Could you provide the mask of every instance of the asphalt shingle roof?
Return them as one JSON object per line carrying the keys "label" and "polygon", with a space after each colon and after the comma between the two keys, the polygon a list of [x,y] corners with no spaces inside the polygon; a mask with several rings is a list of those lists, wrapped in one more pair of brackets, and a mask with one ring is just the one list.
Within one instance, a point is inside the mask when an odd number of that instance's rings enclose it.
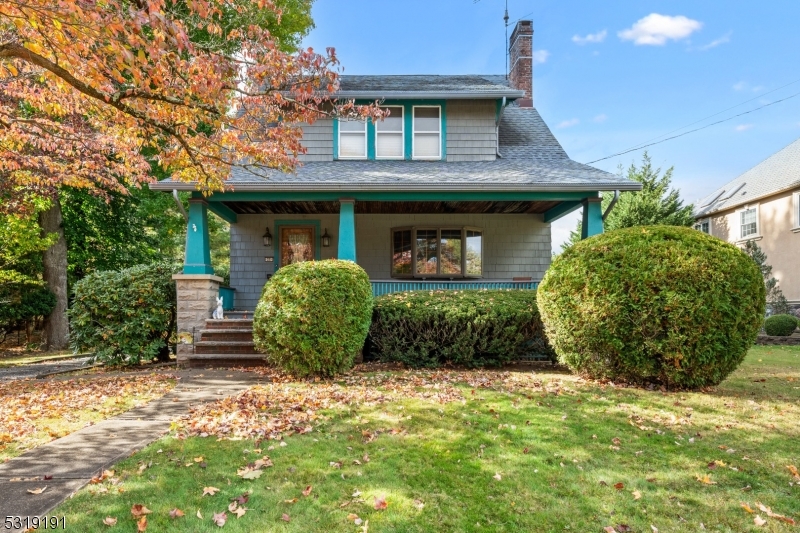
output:
{"label": "asphalt shingle roof", "polygon": [[695,217],[703,217],[713,213],[732,208],[800,185],[800,139],[798,139],[715,191],[696,204]]}
{"label": "asphalt shingle roof", "polygon": [[340,80],[340,92],[371,92],[394,91],[421,92],[494,92],[503,93],[511,90],[508,80],[502,75],[341,75]]}

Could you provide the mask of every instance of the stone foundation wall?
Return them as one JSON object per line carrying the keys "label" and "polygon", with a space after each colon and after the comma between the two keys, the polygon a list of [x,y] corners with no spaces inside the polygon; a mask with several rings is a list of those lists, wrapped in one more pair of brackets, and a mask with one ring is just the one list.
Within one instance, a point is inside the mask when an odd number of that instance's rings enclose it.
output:
{"label": "stone foundation wall", "polygon": [[179,365],[189,355],[193,353],[193,345],[199,338],[199,331],[205,327],[206,320],[210,319],[216,306],[216,299],[219,294],[219,287],[223,279],[217,276],[204,274],[177,274],[172,277],[176,281],[177,297],[177,333],[178,337],[177,350],[177,356]]}
{"label": "stone foundation wall", "polygon": [[789,345],[800,346],[800,336],[795,335],[791,336],[776,336],[760,335],[758,336],[755,345]]}

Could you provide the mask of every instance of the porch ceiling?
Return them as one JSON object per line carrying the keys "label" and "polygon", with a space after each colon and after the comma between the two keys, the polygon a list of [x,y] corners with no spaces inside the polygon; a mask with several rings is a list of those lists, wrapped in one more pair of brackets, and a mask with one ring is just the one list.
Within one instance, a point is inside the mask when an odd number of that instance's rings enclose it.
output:
{"label": "porch ceiling", "polygon": [[[484,213],[505,214],[541,214],[562,202],[556,201],[442,201],[438,202],[372,201],[356,201],[355,206],[355,214],[414,214],[459,213],[480,214]],[[338,214],[340,210],[340,203],[336,201],[280,201],[274,202],[252,201],[238,201],[236,202],[221,202],[227,207],[238,214]]]}

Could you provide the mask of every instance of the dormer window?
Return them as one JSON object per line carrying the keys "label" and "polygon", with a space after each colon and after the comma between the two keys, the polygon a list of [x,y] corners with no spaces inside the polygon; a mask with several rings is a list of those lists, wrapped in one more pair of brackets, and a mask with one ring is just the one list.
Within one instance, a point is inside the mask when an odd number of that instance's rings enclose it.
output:
{"label": "dormer window", "polygon": [[413,159],[441,159],[441,108],[438,106],[413,106]]}
{"label": "dormer window", "polygon": [[339,122],[339,157],[343,159],[367,159],[367,121],[345,120]]}

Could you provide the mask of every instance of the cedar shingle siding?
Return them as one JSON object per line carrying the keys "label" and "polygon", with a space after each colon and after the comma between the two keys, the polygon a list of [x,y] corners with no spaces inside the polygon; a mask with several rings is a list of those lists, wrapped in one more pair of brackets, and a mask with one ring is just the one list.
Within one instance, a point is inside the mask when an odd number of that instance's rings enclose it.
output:
{"label": "cedar shingle siding", "polygon": [[496,113],[496,103],[491,100],[452,100],[447,102],[446,113],[446,135],[447,161],[490,161],[495,160],[497,145],[495,117]]}

